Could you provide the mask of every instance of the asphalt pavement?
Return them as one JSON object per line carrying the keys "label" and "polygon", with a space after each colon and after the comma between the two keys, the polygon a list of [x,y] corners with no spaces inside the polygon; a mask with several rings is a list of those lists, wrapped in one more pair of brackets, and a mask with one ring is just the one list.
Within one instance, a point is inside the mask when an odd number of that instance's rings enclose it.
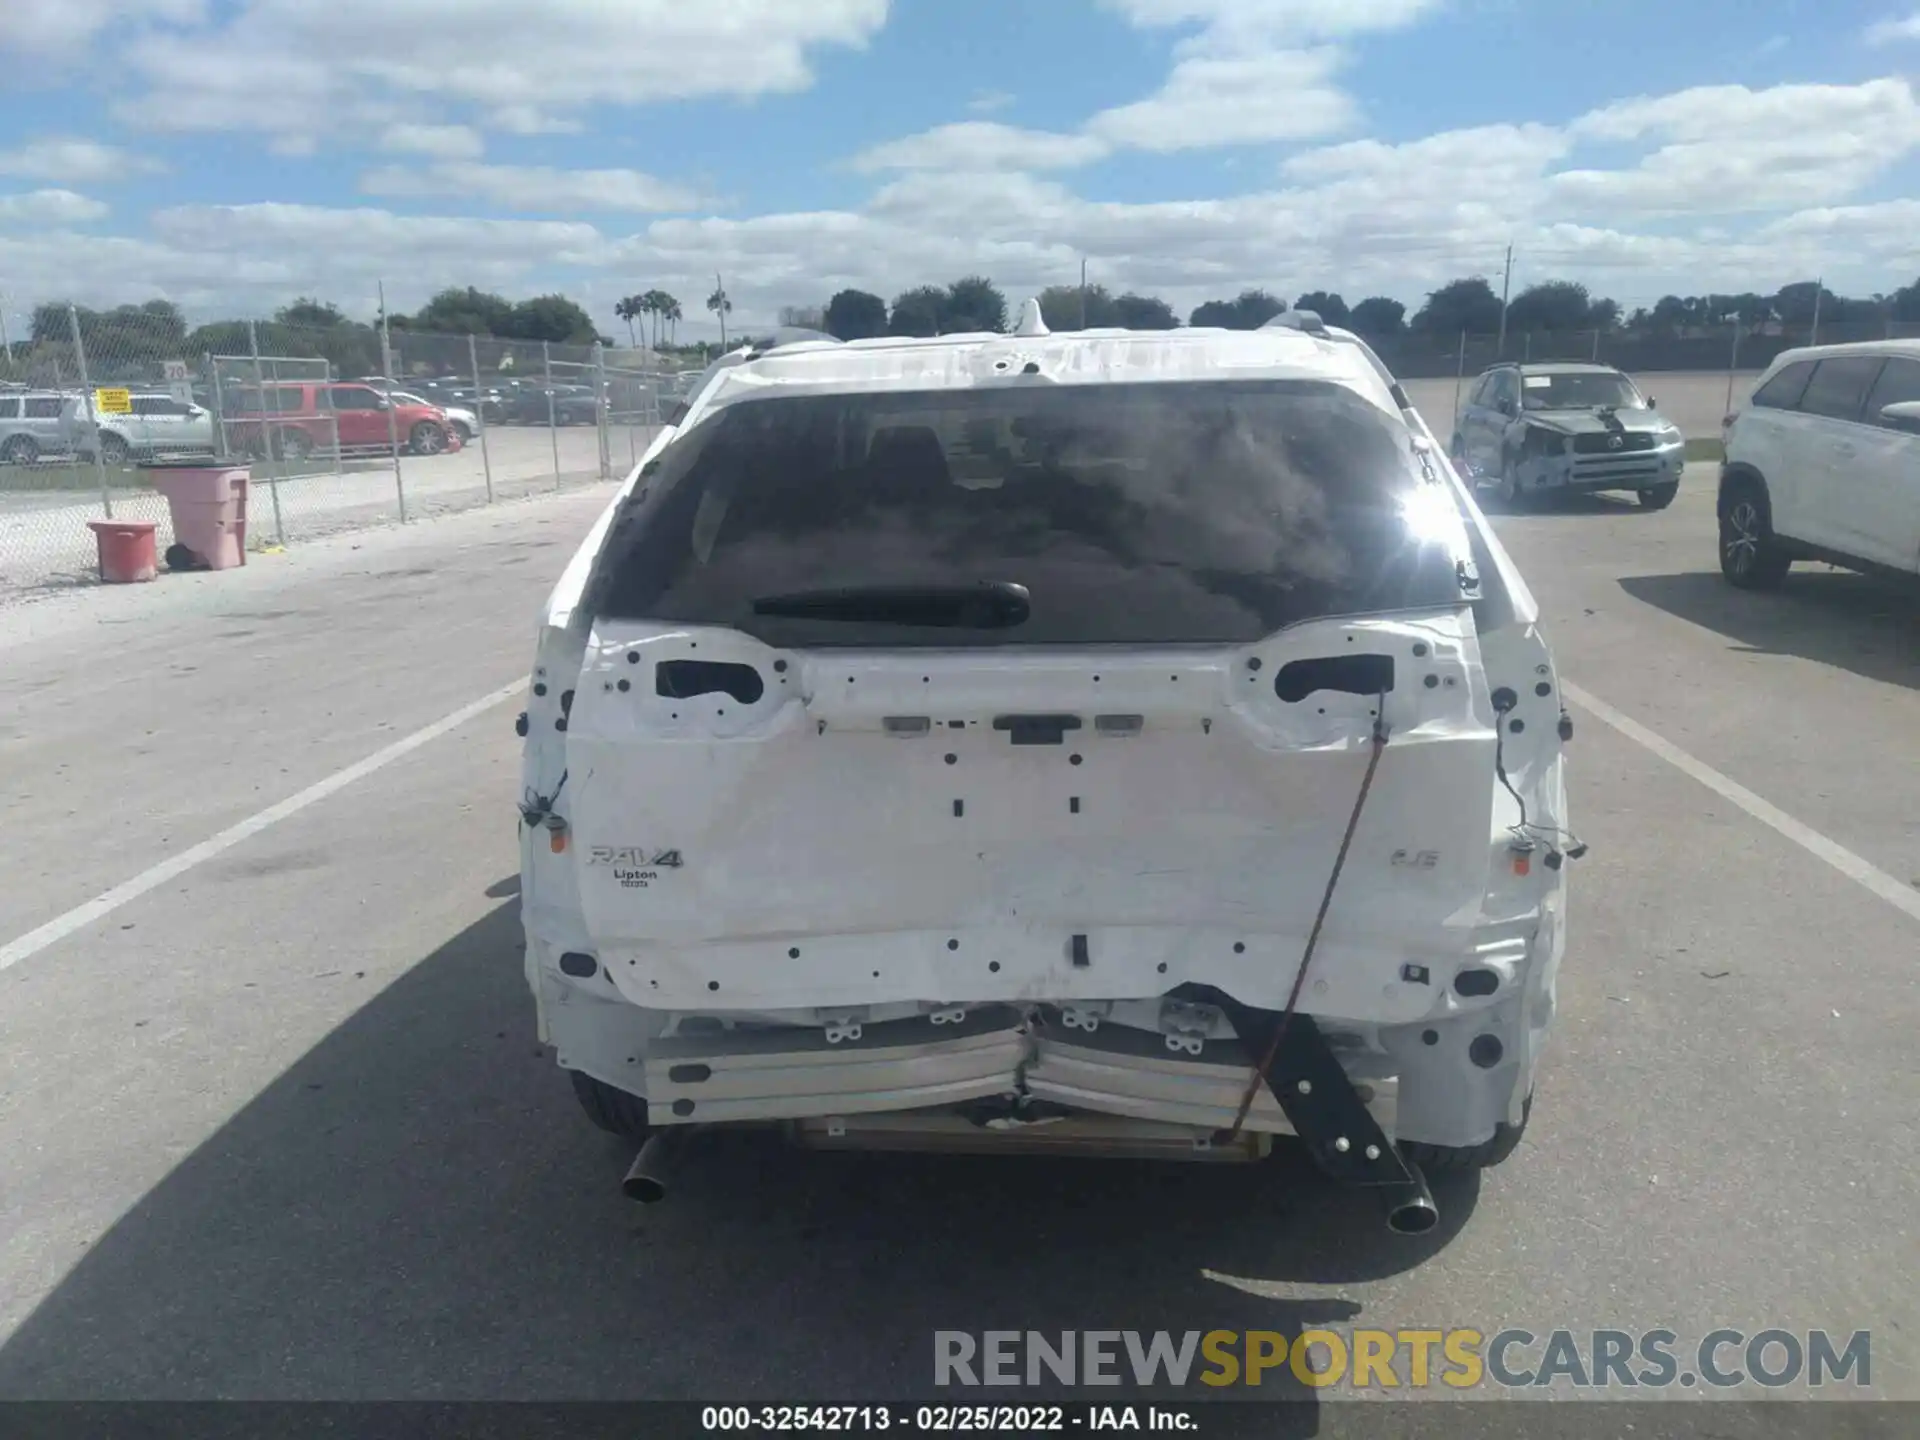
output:
{"label": "asphalt pavement", "polygon": [[543,594],[610,491],[603,486],[290,549],[235,571],[67,595],[0,614],[0,1265],[0,1397],[908,1399],[929,1394],[935,1329],[1282,1330],[1314,1325],[1563,1329],[1873,1331],[1872,1394],[1920,1399],[1915,1020],[1920,1013],[1920,600],[1855,577],[1804,566],[1777,596],[1734,593],[1715,572],[1710,468],[1696,465],[1668,512],[1603,498],[1496,522],[1536,590],[1575,706],[1570,803],[1591,853],[1574,868],[1560,1013],[1527,1141],[1503,1168],[1435,1186],[1442,1226],[1419,1240],[1390,1237],[1373,1209],[1281,1157],[1262,1167],[813,1155],[732,1139],[697,1158],[665,1205],[639,1211],[618,1192],[627,1149],[588,1126],[533,1031],[515,912],[516,703]]}

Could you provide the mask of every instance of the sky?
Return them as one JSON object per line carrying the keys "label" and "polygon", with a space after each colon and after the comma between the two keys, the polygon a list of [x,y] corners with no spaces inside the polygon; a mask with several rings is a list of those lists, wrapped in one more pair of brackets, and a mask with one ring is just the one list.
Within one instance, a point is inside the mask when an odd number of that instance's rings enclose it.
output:
{"label": "sky", "polygon": [[307,294],[371,319],[380,287],[399,311],[454,283],[521,297],[558,290],[582,302],[611,336],[618,297],[658,287],[682,299],[681,340],[717,333],[702,307],[718,273],[747,326],[853,286],[883,294],[982,272],[1018,300],[1078,276],[1167,298],[1178,311],[1258,285],[1290,299],[1311,288],[1418,303],[1447,278],[1482,273],[1499,286],[1510,245],[1514,286],[1570,278],[1633,309],[1669,292],[1766,291],[1817,275],[1842,294],[1882,293],[1920,279],[1920,11],[1912,0],[645,0],[0,0],[0,308],[12,330],[43,299],[99,305],[166,297],[196,320],[262,314]]}

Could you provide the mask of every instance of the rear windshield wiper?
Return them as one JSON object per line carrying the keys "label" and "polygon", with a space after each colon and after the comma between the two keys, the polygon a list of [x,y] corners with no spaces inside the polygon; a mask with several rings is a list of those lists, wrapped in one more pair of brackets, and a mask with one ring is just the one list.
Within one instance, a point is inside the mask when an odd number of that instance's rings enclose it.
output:
{"label": "rear windshield wiper", "polygon": [[755,615],[830,621],[884,623],[918,626],[985,629],[1011,628],[1025,622],[1030,616],[1030,596],[1026,588],[1008,581],[963,585],[879,586],[824,589],[757,597],[751,603]]}

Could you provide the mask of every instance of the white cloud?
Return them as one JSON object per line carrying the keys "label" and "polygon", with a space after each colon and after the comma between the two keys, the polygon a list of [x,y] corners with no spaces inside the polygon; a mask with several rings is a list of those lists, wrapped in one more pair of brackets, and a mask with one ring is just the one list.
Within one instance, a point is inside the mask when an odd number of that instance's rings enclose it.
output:
{"label": "white cloud", "polygon": [[47,189],[37,191],[0,196],[0,224],[64,225],[89,222],[103,217],[110,212],[108,205],[91,198],[66,189]]}
{"label": "white cloud", "polygon": [[0,153],[0,175],[69,183],[93,183],[157,171],[163,168],[156,160],[86,138],[52,136],[39,138]]}
{"label": "white cloud", "polygon": [[1581,140],[1664,142],[1627,170],[1568,170],[1552,178],[1549,196],[1563,206],[1628,215],[1732,214],[1828,204],[1852,194],[1920,144],[1920,105],[1907,81],[1888,78],[1852,85],[1784,85],[1756,91],[1739,85],[1699,87],[1659,97],[1643,97],[1608,105],[1579,118],[1570,129]]}
{"label": "white cloud", "polygon": [[1442,0],[1105,0],[1109,7],[1121,13],[1131,24],[1144,28],[1198,25],[1208,34],[1207,43],[1318,39],[1400,28],[1437,9]]}
{"label": "white cloud", "polygon": [[388,127],[378,141],[379,149],[390,152],[420,154],[444,160],[477,160],[484,152],[484,142],[478,131],[467,125],[447,124],[400,123]]}
{"label": "white cloud", "polygon": [[14,51],[59,62],[79,58],[103,35],[124,34],[155,22],[188,23],[200,19],[206,11],[206,0],[7,0],[0,30],[0,52]]}
{"label": "white cloud", "polygon": [[1198,25],[1199,30],[1175,44],[1175,65],[1159,91],[1143,100],[1105,110],[1088,122],[1087,131],[1116,145],[1164,153],[1213,146],[1318,138],[1350,128],[1360,119],[1357,103],[1334,81],[1346,57],[1343,49],[1325,42],[1370,31],[1401,28],[1435,7],[1439,0],[1107,0],[1130,23],[1143,29]]}
{"label": "white cloud", "polygon": [[121,107],[128,117],[155,128],[334,131],[364,103],[396,96],[484,107],[503,122],[542,126],[587,107],[709,96],[748,96],[801,90],[812,84],[811,53],[823,47],[862,47],[885,22],[889,0],[551,0],[541,5],[514,0],[357,0],[245,0],[236,11],[200,28],[137,37],[122,52],[130,78],[147,86]]}
{"label": "white cloud", "polygon": [[553,116],[532,105],[516,104],[498,107],[488,112],[487,120],[489,128],[508,134],[527,136],[580,133],[584,128],[580,121]]}
{"label": "white cloud", "polygon": [[362,175],[359,188],[366,194],[395,197],[457,196],[469,198],[499,208],[525,212],[653,212],[687,210],[701,203],[698,193],[631,169],[570,170],[449,161],[423,168],[392,166],[376,168]]}
{"label": "white cloud", "polygon": [[1342,58],[1336,49],[1322,48],[1311,50],[1273,50],[1238,56],[1193,55],[1178,62],[1161,90],[1144,100],[1102,111],[1088,123],[1088,132],[1114,144],[1161,153],[1219,145],[1314,138],[1347,128],[1359,118],[1356,104],[1332,81]]}
{"label": "white cloud", "polygon": [[1022,129],[993,122],[974,121],[946,125],[872,147],[853,159],[854,168],[869,172],[885,170],[938,170],[953,171],[1044,170],[1073,167],[1096,161],[1108,152],[1108,145],[1094,137]]}
{"label": "white cloud", "polygon": [[1871,24],[1864,32],[1863,37],[1868,44],[1876,46],[1908,41],[1920,40],[1920,10],[1903,18],[1889,17]]}
{"label": "white cloud", "polygon": [[978,114],[986,114],[995,113],[1012,105],[1017,97],[1008,92],[991,90],[977,93],[968,102],[967,107],[970,112]]}

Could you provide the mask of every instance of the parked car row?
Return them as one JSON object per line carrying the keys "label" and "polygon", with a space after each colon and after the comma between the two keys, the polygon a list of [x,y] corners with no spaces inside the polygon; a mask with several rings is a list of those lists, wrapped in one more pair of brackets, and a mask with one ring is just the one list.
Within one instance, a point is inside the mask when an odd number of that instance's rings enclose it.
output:
{"label": "parked car row", "polygon": [[[1920,340],[1889,340],[1787,350],[1762,373],[1745,406],[1724,419],[1717,505],[1720,568],[1728,582],[1745,590],[1777,587],[1797,560],[1819,561],[1858,571],[1909,578],[1920,575]],[[1627,376],[1609,367],[1589,364],[1502,364],[1477,377],[1456,418],[1450,449],[1456,467],[1467,480],[1492,485],[1509,511],[1549,494],[1627,490],[1647,509],[1664,509],[1677,495],[1685,460],[1685,438]]]}

